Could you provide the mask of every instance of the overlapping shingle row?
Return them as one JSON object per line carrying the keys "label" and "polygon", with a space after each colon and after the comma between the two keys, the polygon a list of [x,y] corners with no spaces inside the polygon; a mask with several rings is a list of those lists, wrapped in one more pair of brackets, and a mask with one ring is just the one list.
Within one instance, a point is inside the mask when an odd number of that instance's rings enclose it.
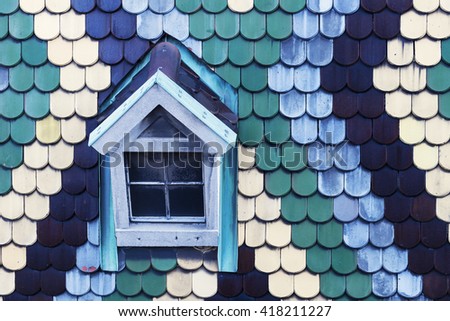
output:
{"label": "overlapping shingle row", "polygon": [[[11,0],[0,2],[0,82],[0,243],[1,247],[0,292],[4,299],[112,300],[187,299],[337,299],[447,299],[449,294],[449,215],[448,144],[448,73],[449,1],[389,0],[252,1],[182,0],[173,1],[143,0],[85,1]],[[86,138],[95,125],[96,109],[154,42],[166,34],[181,41],[239,91],[239,192],[238,199],[239,267],[237,273],[219,273],[214,249],[119,249],[119,273],[100,272],[98,204],[98,166],[96,153],[87,147]]]}

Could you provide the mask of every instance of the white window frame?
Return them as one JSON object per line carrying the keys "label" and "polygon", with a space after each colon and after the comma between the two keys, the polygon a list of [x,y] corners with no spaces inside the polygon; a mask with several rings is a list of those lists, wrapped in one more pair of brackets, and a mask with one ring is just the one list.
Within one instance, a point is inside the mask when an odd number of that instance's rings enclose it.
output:
{"label": "white window frame", "polygon": [[[173,222],[133,221],[131,213],[131,202],[127,182],[124,153],[137,151],[131,147],[135,144],[139,144],[144,147],[143,152],[157,152],[198,151],[191,147],[175,148],[173,142],[177,142],[184,146],[191,146],[188,139],[138,137],[158,116],[158,111],[155,116],[149,115],[129,134],[129,148],[125,147],[124,138],[119,143],[119,147],[113,152],[120,158],[120,162],[110,168],[113,198],[115,213],[116,236],[118,246],[128,246],[132,247],[153,246],[173,247],[180,246],[217,246],[219,235],[219,219],[218,215],[220,211],[220,166],[208,166],[203,163],[202,168],[203,176],[204,210],[205,222]],[[214,164],[220,161],[221,155],[204,153],[204,157],[210,159]],[[187,128],[179,128],[185,133]]]}

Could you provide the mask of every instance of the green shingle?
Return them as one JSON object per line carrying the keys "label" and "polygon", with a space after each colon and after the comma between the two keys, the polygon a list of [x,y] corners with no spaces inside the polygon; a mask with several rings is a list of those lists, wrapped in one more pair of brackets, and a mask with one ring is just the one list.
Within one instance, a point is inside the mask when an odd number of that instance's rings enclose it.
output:
{"label": "green shingle", "polygon": [[270,142],[276,144],[280,144],[285,142],[289,140],[290,136],[290,120],[280,115],[275,116],[275,117],[265,120],[265,138]]}
{"label": "green shingle", "polygon": [[176,0],[176,5],[177,9],[185,13],[192,13],[200,9],[202,2],[201,0]]}
{"label": "green shingle", "polygon": [[449,119],[450,119],[450,92],[447,93],[439,95],[439,114],[443,117]]}
{"label": "green shingle", "polygon": [[353,301],[352,298],[348,297],[350,296],[344,295],[340,297],[335,299],[334,301]]}
{"label": "green shingle", "polygon": [[260,169],[264,171],[272,171],[276,169],[280,166],[281,162],[281,151],[279,147],[265,143],[261,143],[256,149],[255,157],[256,159],[256,166]]}
{"label": "green shingle", "polygon": [[102,300],[105,301],[126,301],[127,299],[127,297],[123,296],[123,295],[116,291],[110,295],[102,297]]}
{"label": "green shingle", "polygon": [[345,276],[339,275],[332,271],[329,271],[320,275],[320,291],[322,295],[328,298],[334,299],[340,297],[345,293],[346,287],[346,283]]}
{"label": "green shingle", "polygon": [[228,9],[216,15],[216,23],[215,21],[216,33],[217,35],[224,39],[231,39],[235,37],[239,34],[239,15],[235,13]]}
{"label": "green shingle", "polygon": [[427,84],[430,89],[437,92],[445,92],[450,89],[450,77],[447,76],[450,74],[450,67],[442,62],[437,65],[427,69]]}
{"label": "green shingle", "polygon": [[213,36],[214,32],[214,14],[209,14],[202,10],[199,11],[190,15],[189,18],[190,34],[195,38],[201,40],[205,40]]}
{"label": "green shingle", "polygon": [[159,296],[165,293],[166,289],[166,274],[152,269],[142,274],[142,289],[146,294],[150,296],[155,297]]}
{"label": "green shingle", "polygon": [[116,277],[116,286],[118,291],[125,296],[130,297],[139,294],[141,291],[141,275],[132,272],[127,269],[125,269],[118,273]]}
{"label": "green shingle", "polygon": [[367,297],[362,300],[364,301],[381,301],[384,299],[379,297],[378,297],[373,294],[372,294]]}
{"label": "green shingle", "polygon": [[246,118],[251,115],[253,108],[253,95],[249,92],[242,88],[241,87],[238,91],[239,107],[239,118],[241,119]]}
{"label": "green shingle", "polygon": [[275,64],[279,61],[280,57],[280,42],[271,38],[267,36],[255,42],[255,60],[259,63],[265,66],[270,66]]}
{"label": "green shingle", "polygon": [[0,145],[0,166],[2,166],[6,168],[15,168],[21,165],[23,161],[23,151],[22,146],[18,145],[11,141],[9,141],[5,143]]}
{"label": "green shingle", "polygon": [[342,274],[347,274],[351,273],[355,271],[357,267],[357,258],[356,251],[344,245],[342,245],[337,248],[332,250],[332,267],[335,272]]}
{"label": "green shingle", "polygon": [[0,39],[2,39],[8,35],[8,16],[0,16]]}
{"label": "green shingle", "polygon": [[7,141],[10,135],[10,122],[1,117],[0,118],[0,143]]}
{"label": "green shingle", "polygon": [[343,238],[343,229],[342,224],[338,222],[334,219],[333,219],[328,222],[323,224],[318,224],[318,243],[327,248],[335,248],[339,246],[342,242]]}
{"label": "green shingle", "polygon": [[25,94],[25,113],[29,116],[33,118],[38,119],[45,117],[49,113],[50,105],[50,98],[48,93],[43,93],[38,90],[34,89]]}
{"label": "green shingle", "polygon": [[156,270],[163,272],[169,271],[175,268],[177,264],[176,255],[173,249],[167,248],[165,248],[157,249],[156,248],[151,250],[152,267]]}
{"label": "green shingle", "polygon": [[306,146],[300,145],[290,141],[282,144],[282,163],[283,167],[289,170],[293,171],[297,171],[305,168],[307,163],[307,153]]}
{"label": "green shingle", "polygon": [[145,272],[146,271],[150,268],[151,262],[150,253],[147,249],[133,248],[131,249],[127,249],[126,252],[126,267],[131,271],[135,273]]}
{"label": "green shingle", "polygon": [[301,11],[305,6],[305,4],[306,0],[280,0],[280,7],[285,11],[289,13],[295,13]]}
{"label": "green shingle", "polygon": [[255,114],[261,117],[266,118],[270,118],[278,114],[279,108],[279,95],[268,89],[258,93],[253,94],[254,100],[253,108]]}
{"label": "green shingle", "polygon": [[249,146],[253,146],[257,145],[261,142],[263,135],[263,121],[257,117],[253,116],[253,115],[243,120],[239,121],[238,129],[238,133],[239,141],[243,144]]}
{"label": "green shingle", "polygon": [[267,32],[272,38],[280,40],[288,38],[292,33],[292,15],[279,10],[267,15]]}
{"label": "green shingle", "polygon": [[224,63],[227,59],[228,45],[228,41],[221,40],[218,36],[213,36],[213,37],[203,42],[202,57],[208,64],[213,65],[219,65]]}
{"label": "green shingle", "polygon": [[29,118],[25,114],[19,118],[11,122],[11,139],[15,142],[19,144],[28,144],[35,140],[35,121]]}
{"label": "green shingle", "polygon": [[281,168],[271,172],[265,173],[265,188],[268,193],[272,195],[277,197],[286,195],[291,189],[291,173]]}
{"label": "green shingle", "polygon": [[254,0],[254,4],[255,8],[262,12],[263,12],[267,13],[272,12],[277,9],[278,5],[278,0]]}
{"label": "green shingle", "polygon": [[216,67],[215,72],[221,77],[231,85],[235,88],[237,88],[240,86],[241,78],[241,73],[240,68],[228,63],[223,64],[223,65]]}
{"label": "green shingle", "polygon": [[15,13],[9,16],[9,32],[11,36],[17,39],[27,39],[33,35],[33,15],[29,15],[19,10]]}
{"label": "green shingle", "polygon": [[314,273],[322,273],[326,272],[330,269],[331,265],[331,250],[322,247],[318,245],[316,245],[306,250],[306,258],[307,266],[310,271]]}
{"label": "green shingle", "polygon": [[293,173],[292,178],[292,185],[293,191],[299,195],[304,196],[308,196],[314,194],[317,190],[317,173],[313,170],[307,168],[299,172]]}
{"label": "green shingle", "polygon": [[202,0],[202,5],[204,10],[214,13],[218,13],[226,9],[227,7],[227,0]]}
{"label": "green shingle", "polygon": [[323,196],[317,193],[312,196],[308,198],[308,217],[312,220],[316,222],[321,223],[325,222],[329,220],[333,217],[333,199]]}
{"label": "green shingle", "polygon": [[152,301],[152,298],[143,293],[141,293],[137,295],[132,297],[128,297],[127,300],[128,301]]}
{"label": "green shingle", "polygon": [[8,14],[12,13],[18,9],[19,5],[19,0],[1,0],[0,3],[0,14]]}
{"label": "green shingle", "polygon": [[33,68],[29,66],[24,63],[20,63],[20,64],[10,69],[10,84],[11,88],[19,92],[25,92],[29,90],[33,87],[34,76],[34,72]]}
{"label": "green shingle", "polygon": [[230,62],[238,66],[245,66],[251,63],[253,59],[254,55],[254,43],[241,37],[237,37],[229,41],[229,52],[228,54]]}
{"label": "green shingle", "polygon": [[448,63],[450,63],[450,39],[448,39],[441,42],[441,52],[442,60]]}
{"label": "green shingle", "polygon": [[4,168],[0,166],[0,194],[4,194],[10,191],[12,182],[11,179],[11,170],[7,169]]}
{"label": "green shingle", "polygon": [[266,19],[265,14],[261,13],[256,10],[253,10],[240,16],[241,21],[240,26],[241,34],[246,38],[252,40],[260,39],[265,35],[266,31]]}
{"label": "green shingle", "polygon": [[284,219],[289,222],[293,222],[295,223],[303,221],[306,217],[307,213],[307,200],[305,197],[301,197],[291,192],[285,196],[281,200],[281,214]]}
{"label": "green shingle", "polygon": [[304,221],[298,224],[292,224],[291,230],[292,236],[292,243],[296,246],[300,248],[309,248],[315,244],[317,239],[317,231],[316,224],[306,219]]}
{"label": "green shingle", "polygon": [[47,43],[36,38],[37,37],[33,37],[23,42],[22,43],[22,59],[28,64],[32,66],[37,66],[41,65],[46,62],[47,56]]}
{"label": "green shingle", "polygon": [[19,116],[23,113],[24,103],[23,94],[18,93],[10,89],[8,89],[0,94],[0,115],[10,119],[15,118]]}
{"label": "green shingle", "polygon": [[35,69],[35,83],[36,87],[42,91],[47,92],[53,91],[58,88],[59,84],[60,76],[60,72],[59,68],[49,63]]}
{"label": "green shingle", "polygon": [[8,38],[3,40],[0,43],[0,53],[1,51],[0,60],[0,65],[8,66],[8,67],[16,65],[20,60],[21,58],[21,43],[11,38]]}
{"label": "green shingle", "polygon": [[371,275],[356,271],[346,277],[347,289],[347,294],[355,299],[362,299],[370,295],[372,290],[371,285]]}

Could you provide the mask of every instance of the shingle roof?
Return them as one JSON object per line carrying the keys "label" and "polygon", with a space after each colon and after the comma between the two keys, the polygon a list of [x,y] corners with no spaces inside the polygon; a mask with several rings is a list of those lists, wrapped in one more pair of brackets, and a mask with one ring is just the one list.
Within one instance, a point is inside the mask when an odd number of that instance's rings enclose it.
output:
{"label": "shingle roof", "polygon": [[[450,299],[449,229],[449,123],[450,1],[409,0],[322,0],[318,1],[264,0],[113,0],[54,0],[50,1],[12,0],[0,1],[0,244],[0,294],[4,300],[199,299],[305,299],[368,300]],[[100,271],[97,153],[87,146],[87,137],[95,126],[98,109],[140,59],[165,34],[183,43],[238,91],[240,154],[238,209],[239,231],[239,268],[236,274],[217,272],[216,252],[191,249],[119,249],[119,273]],[[179,69],[188,89],[203,83],[183,63]],[[330,160],[329,152],[338,149],[340,160]]]}

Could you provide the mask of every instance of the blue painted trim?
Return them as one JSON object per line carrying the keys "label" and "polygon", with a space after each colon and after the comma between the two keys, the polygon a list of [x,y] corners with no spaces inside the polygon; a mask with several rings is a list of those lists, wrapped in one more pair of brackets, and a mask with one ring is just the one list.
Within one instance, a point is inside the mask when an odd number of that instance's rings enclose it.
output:
{"label": "blue painted trim", "polygon": [[237,148],[233,148],[224,154],[221,166],[221,180],[220,217],[218,255],[218,266],[220,272],[236,272],[238,265],[238,236],[237,203]]}
{"label": "blue painted trim", "polygon": [[118,255],[116,238],[115,234],[115,230],[113,201],[111,187],[111,176],[109,164],[109,155],[101,156],[100,169],[100,187],[101,185],[100,194],[100,215],[101,237],[100,251],[101,253],[101,270],[106,271],[114,272],[118,271]]}

